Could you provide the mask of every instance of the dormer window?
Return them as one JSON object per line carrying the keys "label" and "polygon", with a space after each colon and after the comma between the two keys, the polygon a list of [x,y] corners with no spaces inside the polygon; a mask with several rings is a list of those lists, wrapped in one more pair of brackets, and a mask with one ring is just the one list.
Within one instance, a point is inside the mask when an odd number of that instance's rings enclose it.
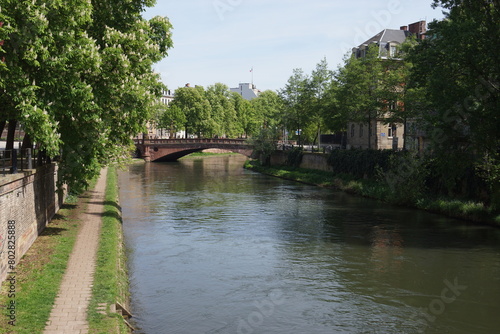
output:
{"label": "dormer window", "polygon": [[396,45],[391,44],[390,47],[390,57],[395,57],[397,53],[397,49]]}

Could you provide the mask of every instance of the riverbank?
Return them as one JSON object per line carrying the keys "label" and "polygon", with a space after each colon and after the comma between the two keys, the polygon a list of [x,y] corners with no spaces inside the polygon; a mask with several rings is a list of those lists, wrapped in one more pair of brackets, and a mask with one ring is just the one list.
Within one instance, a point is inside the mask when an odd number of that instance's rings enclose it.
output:
{"label": "riverbank", "polygon": [[[246,162],[244,167],[264,174],[289,180],[300,182],[307,184],[337,189],[341,190],[354,195],[366,197],[379,200],[389,204],[398,205],[400,204],[390,196],[390,190],[386,184],[372,179],[358,179],[352,176],[345,174],[341,174],[335,175],[331,172],[285,166],[278,166],[272,167],[262,166],[257,160],[251,160]],[[492,211],[481,203],[447,198],[439,198],[429,195],[425,198],[417,199],[414,205],[403,205],[407,206],[479,224],[484,224],[497,227],[500,227],[500,215]]]}
{"label": "riverbank", "polygon": [[[42,333],[47,323],[64,275],[82,223],[83,216],[92,198],[92,190],[80,196],[69,198],[55,217],[48,225],[16,267],[15,280],[4,281],[0,295],[0,304],[3,308],[0,318],[0,333]],[[107,180],[105,205],[97,262],[92,298],[88,312],[89,329],[91,333],[103,333],[116,332],[118,327],[121,333],[129,332],[120,315],[112,313],[116,301],[122,302],[128,299],[128,282],[125,267],[121,228],[120,209],[118,205],[116,171],[110,167]],[[7,305],[15,305],[14,311],[7,309]],[[94,189],[95,179],[90,188]],[[102,309],[104,302],[107,307]]]}
{"label": "riverbank", "polygon": [[[121,211],[119,203],[117,173],[116,168],[109,166],[108,171],[104,207],[95,274],[92,295],[88,311],[89,333],[129,333],[130,329],[122,314],[127,314],[129,307],[129,284],[126,263],[126,256],[123,238]],[[122,305],[125,309],[124,313],[121,309]]]}

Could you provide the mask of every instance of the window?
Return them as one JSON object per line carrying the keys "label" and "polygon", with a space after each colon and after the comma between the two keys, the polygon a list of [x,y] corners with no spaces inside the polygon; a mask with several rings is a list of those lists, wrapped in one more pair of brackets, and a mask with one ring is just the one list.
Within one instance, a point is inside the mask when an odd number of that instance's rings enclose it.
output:
{"label": "window", "polygon": [[364,129],[364,128],[363,124],[360,124],[360,126],[359,137],[363,137]]}
{"label": "window", "polygon": [[354,137],[355,133],[355,126],[353,123],[351,126],[351,137]]}
{"label": "window", "polygon": [[390,124],[388,130],[388,137],[395,137],[396,135],[396,126],[394,124]]}
{"label": "window", "polygon": [[390,48],[390,52],[389,56],[391,57],[395,57],[397,54],[397,47],[395,45],[391,45]]}
{"label": "window", "polygon": [[392,101],[390,102],[389,103],[389,110],[394,111],[397,109],[397,103],[398,102]]}

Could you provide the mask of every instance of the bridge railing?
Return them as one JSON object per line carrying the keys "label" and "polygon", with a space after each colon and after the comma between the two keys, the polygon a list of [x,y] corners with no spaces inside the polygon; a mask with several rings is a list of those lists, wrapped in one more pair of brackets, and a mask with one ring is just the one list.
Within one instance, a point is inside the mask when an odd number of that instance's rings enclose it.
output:
{"label": "bridge railing", "polygon": [[146,145],[156,145],[167,144],[171,145],[200,144],[200,143],[207,144],[230,145],[249,145],[246,139],[228,139],[208,138],[203,139],[134,139],[135,144]]}

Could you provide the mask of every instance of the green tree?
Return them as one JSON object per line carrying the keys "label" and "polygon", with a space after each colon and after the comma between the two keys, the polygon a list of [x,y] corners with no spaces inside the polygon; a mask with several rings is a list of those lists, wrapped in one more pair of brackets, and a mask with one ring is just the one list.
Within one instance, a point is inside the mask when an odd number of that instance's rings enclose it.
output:
{"label": "green tree", "polygon": [[261,128],[276,128],[283,125],[282,113],[283,109],[282,101],[279,96],[275,91],[267,90],[260,93],[258,97],[250,101],[255,111],[255,115],[257,120],[258,126]]}
{"label": "green tree", "polygon": [[262,128],[256,136],[251,139],[251,142],[254,147],[254,149],[259,155],[260,160],[262,165],[266,166],[270,166],[270,159],[271,155],[277,148],[278,139],[280,135],[276,128]]}
{"label": "green tree", "polygon": [[500,158],[498,154],[500,147],[500,138],[498,134],[500,127],[500,86],[499,82],[500,68],[500,55],[492,48],[500,42],[500,10],[498,1],[480,0],[434,0],[434,7],[440,6],[449,11],[445,20],[432,22],[429,26],[428,38],[413,49],[409,57],[414,65],[412,76],[420,88],[424,89],[425,97],[430,103],[430,112],[425,117],[429,137],[432,141],[432,149],[440,166],[443,178],[447,179],[449,187],[460,188],[463,175],[474,169],[486,180],[490,188],[492,202],[496,207],[500,207]]}
{"label": "green tree", "polygon": [[261,124],[258,117],[257,113],[251,101],[245,99],[239,94],[235,92],[232,92],[231,95],[232,102],[234,106],[236,114],[236,128],[241,137],[247,138],[257,133]]}
{"label": "green tree", "polygon": [[63,181],[76,191],[86,187],[88,179],[98,174],[101,167],[126,155],[131,143],[131,137],[142,130],[162,89],[158,75],[153,72],[152,64],[162,59],[172,45],[170,34],[171,25],[167,19],[158,17],[148,21],[142,19],[141,14],[145,6],[152,5],[152,1],[93,1],[75,0],[69,4],[62,1],[35,1],[3,0],[2,5],[3,25],[0,29],[0,37],[5,40],[0,56],[6,60],[0,68],[0,106],[0,121],[7,119],[19,121],[34,142],[51,156],[62,154],[60,169]]}
{"label": "green tree", "polygon": [[370,46],[365,57],[358,58],[354,55],[345,58],[343,67],[339,68],[336,74],[336,79],[338,82],[337,98],[338,102],[342,107],[343,119],[353,122],[368,124],[369,128],[368,147],[372,149],[374,134],[374,129],[372,129],[372,124],[379,116],[384,104],[380,98],[381,83],[384,71],[382,61],[379,57],[378,51],[378,47]]}
{"label": "green tree", "polygon": [[339,101],[339,92],[340,84],[334,77],[327,85],[322,101],[323,108],[322,113],[323,123],[326,129],[331,131],[337,133],[345,132],[348,120],[347,114],[343,109]]}
{"label": "green tree", "polygon": [[204,88],[200,86],[193,87],[182,87],[177,89],[175,93],[175,98],[171,105],[177,107],[184,113],[186,120],[185,127],[186,135],[195,134],[200,137],[204,134],[213,132],[213,123],[211,119],[211,105],[206,97]]}
{"label": "green tree", "polygon": [[221,83],[217,83],[208,87],[207,88],[205,94],[211,108],[211,124],[210,128],[211,136],[215,135],[231,137],[237,133],[236,117],[237,117],[229,87]]}
{"label": "green tree", "polygon": [[311,121],[310,112],[310,104],[312,96],[312,90],[308,78],[304,73],[302,69],[293,69],[293,75],[288,80],[284,88],[279,91],[279,94],[283,102],[284,111],[283,116],[283,122],[286,129],[290,129],[294,132],[298,130],[298,142],[300,146],[301,144],[302,131],[307,128]]}
{"label": "green tree", "polygon": [[311,122],[311,126],[312,136],[315,137],[314,142],[319,141],[319,136],[323,127],[325,126],[325,120],[332,112],[336,110],[336,107],[332,99],[334,90],[333,76],[333,72],[328,68],[328,64],[326,58],[323,58],[316,66],[315,70],[313,70],[308,82],[309,88],[308,92],[312,93],[311,94],[309,108],[309,114]]}
{"label": "green tree", "polygon": [[383,118],[386,123],[398,123],[403,124],[403,149],[408,148],[408,143],[410,139],[409,135],[416,136],[416,129],[414,125],[420,123],[422,115],[428,112],[428,107],[421,88],[415,86],[411,76],[413,65],[408,57],[408,53],[418,44],[416,38],[412,37],[406,40],[403,44],[397,55],[390,57],[382,62],[382,76],[379,82],[379,98],[383,103],[382,108]]}
{"label": "green tree", "polygon": [[168,107],[162,105],[162,112],[159,114],[158,123],[157,123],[160,128],[168,129],[170,138],[175,138],[176,133],[184,129],[186,122],[186,116],[178,105],[174,104]]}

